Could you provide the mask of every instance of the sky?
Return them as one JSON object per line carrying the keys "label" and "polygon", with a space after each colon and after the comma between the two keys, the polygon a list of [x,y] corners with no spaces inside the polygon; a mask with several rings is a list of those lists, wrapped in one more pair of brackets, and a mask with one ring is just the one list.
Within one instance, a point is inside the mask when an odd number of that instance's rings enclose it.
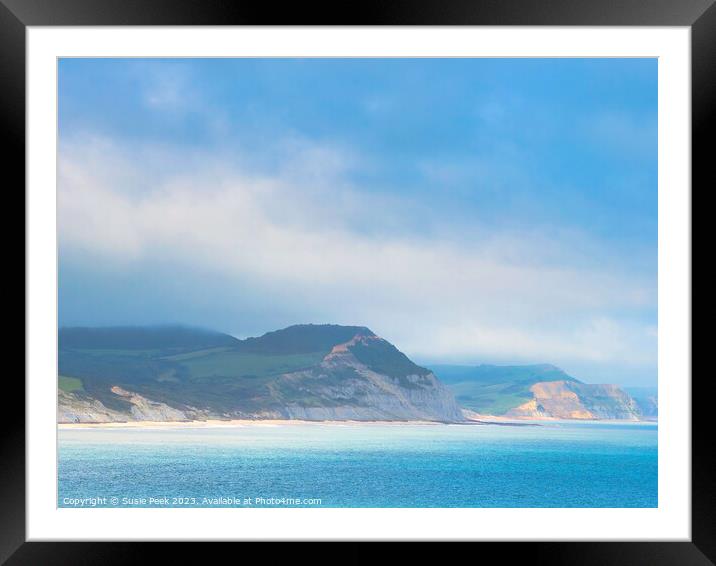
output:
{"label": "sky", "polygon": [[58,232],[59,240],[59,322],[62,327],[177,323],[207,327],[245,338],[301,322],[366,325],[419,363],[552,363],[585,381],[655,386],[657,374],[657,59],[105,59],[60,59],[59,66]]}

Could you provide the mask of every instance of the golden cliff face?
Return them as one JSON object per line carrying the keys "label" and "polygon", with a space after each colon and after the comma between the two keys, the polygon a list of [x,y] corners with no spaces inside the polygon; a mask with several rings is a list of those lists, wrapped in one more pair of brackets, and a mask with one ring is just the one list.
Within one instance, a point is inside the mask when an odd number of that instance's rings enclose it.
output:
{"label": "golden cliff face", "polygon": [[505,416],[515,418],[529,418],[542,419],[546,418],[591,420],[596,419],[615,419],[638,420],[640,416],[639,410],[633,399],[617,386],[613,385],[594,385],[565,381],[537,382],[529,388],[534,398],[508,411]]}

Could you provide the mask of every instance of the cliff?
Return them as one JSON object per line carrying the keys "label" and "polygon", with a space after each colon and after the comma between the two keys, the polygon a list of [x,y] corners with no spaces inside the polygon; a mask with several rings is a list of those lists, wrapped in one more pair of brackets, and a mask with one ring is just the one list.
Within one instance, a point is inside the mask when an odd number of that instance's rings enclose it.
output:
{"label": "cliff", "polygon": [[391,344],[366,328],[331,325],[300,325],[241,341],[218,333],[198,332],[194,346],[190,330],[166,327],[134,331],[130,328],[102,329],[97,336],[90,329],[70,330],[67,342],[60,332],[60,388],[58,397],[60,422],[178,421],[213,419],[389,420],[399,421],[414,420],[453,422],[465,420],[454,396],[430,371],[415,364]]}
{"label": "cliff", "polygon": [[537,382],[529,388],[534,398],[508,411],[504,416],[518,418],[546,418],[599,420],[604,419],[629,420],[640,420],[642,414],[636,402],[624,391],[615,385],[600,385],[561,381],[552,382]]}
{"label": "cliff", "polygon": [[[282,413],[288,418],[311,420],[415,420],[441,421],[463,421],[462,413],[453,396],[438,380],[433,373],[417,366],[407,368],[401,373],[383,370],[370,359],[365,357],[365,353],[393,347],[376,336],[358,336],[334,347],[318,366],[306,370],[283,375],[274,385],[280,397],[289,399],[299,390],[303,395],[320,401],[312,404],[287,402]],[[356,351],[363,358],[361,362],[356,355]]]}
{"label": "cliff", "polygon": [[641,390],[634,396],[616,385],[583,383],[557,367],[547,364],[511,366],[482,365],[478,366],[433,366],[437,375],[455,395],[457,400],[471,415],[496,416],[510,418],[601,419],[630,420],[654,420],[658,417],[656,394],[650,390]]}

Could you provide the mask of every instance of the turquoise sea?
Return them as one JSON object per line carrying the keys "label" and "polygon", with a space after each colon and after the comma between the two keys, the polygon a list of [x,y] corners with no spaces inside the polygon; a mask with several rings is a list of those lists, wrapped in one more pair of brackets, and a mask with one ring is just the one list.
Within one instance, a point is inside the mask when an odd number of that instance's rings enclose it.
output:
{"label": "turquoise sea", "polygon": [[95,429],[60,429],[58,505],[62,507],[441,507],[657,507],[657,424],[629,423],[542,422],[535,426],[372,424],[264,424],[233,427],[144,429],[133,428]]}

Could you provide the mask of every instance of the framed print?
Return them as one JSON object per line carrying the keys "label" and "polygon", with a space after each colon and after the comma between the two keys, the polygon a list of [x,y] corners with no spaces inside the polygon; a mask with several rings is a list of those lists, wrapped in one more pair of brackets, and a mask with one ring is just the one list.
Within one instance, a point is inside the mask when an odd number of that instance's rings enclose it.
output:
{"label": "framed print", "polygon": [[705,183],[712,166],[704,141],[713,122],[716,8],[708,1],[682,4],[629,2],[605,9],[589,2],[553,4],[475,3],[393,10],[368,6],[351,22],[303,12],[271,20],[258,8],[154,2],[137,7],[75,2],[26,4],[2,0],[4,116],[13,146],[9,160],[26,192],[26,381],[10,385],[11,413],[4,453],[3,557],[10,564],[155,561],[143,541],[163,541],[153,552],[187,557],[186,541],[453,541],[498,542],[509,557],[569,564],[709,564],[714,558],[712,464],[703,381],[691,371],[691,186]]}

